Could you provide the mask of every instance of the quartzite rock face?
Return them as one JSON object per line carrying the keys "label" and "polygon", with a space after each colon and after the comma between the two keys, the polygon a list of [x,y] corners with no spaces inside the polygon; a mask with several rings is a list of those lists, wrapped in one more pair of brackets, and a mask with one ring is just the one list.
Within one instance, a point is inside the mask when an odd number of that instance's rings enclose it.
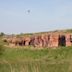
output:
{"label": "quartzite rock face", "polygon": [[36,47],[52,47],[65,46],[71,46],[72,44],[72,38],[71,34],[67,33],[67,34],[62,33],[64,34],[54,33],[46,34],[48,33],[44,34],[38,35],[33,35],[29,37],[28,36],[22,37],[17,37],[5,38],[4,41],[9,43],[10,44],[11,44],[15,46],[31,46],[29,45]]}

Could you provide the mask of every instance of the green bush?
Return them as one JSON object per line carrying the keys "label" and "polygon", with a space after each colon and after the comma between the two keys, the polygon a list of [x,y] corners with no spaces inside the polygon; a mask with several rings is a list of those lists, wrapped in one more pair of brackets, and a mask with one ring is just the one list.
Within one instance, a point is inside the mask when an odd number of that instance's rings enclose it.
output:
{"label": "green bush", "polygon": [[2,31],[0,34],[0,36],[4,36],[5,35]]}

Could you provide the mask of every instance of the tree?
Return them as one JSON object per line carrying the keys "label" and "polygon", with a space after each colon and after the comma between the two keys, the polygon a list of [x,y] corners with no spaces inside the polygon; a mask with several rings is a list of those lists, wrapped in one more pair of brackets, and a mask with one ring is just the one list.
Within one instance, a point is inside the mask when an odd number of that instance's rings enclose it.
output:
{"label": "tree", "polygon": [[5,35],[2,31],[0,34],[0,36],[4,36]]}

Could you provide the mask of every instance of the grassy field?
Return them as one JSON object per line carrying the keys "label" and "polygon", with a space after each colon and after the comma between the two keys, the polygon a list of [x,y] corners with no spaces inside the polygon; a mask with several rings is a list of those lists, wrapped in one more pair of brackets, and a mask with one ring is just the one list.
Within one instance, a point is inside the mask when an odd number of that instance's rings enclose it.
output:
{"label": "grassy field", "polygon": [[56,49],[42,49],[38,50],[32,49],[26,48],[28,49],[20,48],[8,48],[1,46],[0,47],[0,72],[72,72],[72,47],[66,47],[66,48],[64,47]]}
{"label": "grassy field", "polygon": [[2,37],[0,37],[0,72],[72,72],[72,47],[60,47],[56,49],[46,49],[48,48],[41,49],[37,49],[29,47],[25,48],[17,47],[19,48],[10,48],[3,46],[6,44],[2,41]]}

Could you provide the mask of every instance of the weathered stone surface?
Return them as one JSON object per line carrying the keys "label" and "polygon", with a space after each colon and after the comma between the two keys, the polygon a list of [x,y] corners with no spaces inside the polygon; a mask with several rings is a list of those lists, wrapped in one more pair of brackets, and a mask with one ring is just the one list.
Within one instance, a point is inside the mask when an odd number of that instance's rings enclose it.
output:
{"label": "weathered stone surface", "polygon": [[67,34],[66,37],[66,46],[71,46],[72,41],[71,43],[70,39],[70,34]]}
{"label": "weathered stone surface", "polygon": [[36,47],[45,47],[43,48],[48,47],[52,47],[65,46],[71,46],[72,44],[72,38],[71,34],[67,33],[68,34],[60,33],[53,33],[47,34],[48,33],[44,34],[38,35],[33,35],[29,37],[28,36],[20,37],[15,37],[17,36],[9,38],[5,38],[4,41],[9,43],[10,44],[14,45],[15,46],[29,46],[30,45]]}

